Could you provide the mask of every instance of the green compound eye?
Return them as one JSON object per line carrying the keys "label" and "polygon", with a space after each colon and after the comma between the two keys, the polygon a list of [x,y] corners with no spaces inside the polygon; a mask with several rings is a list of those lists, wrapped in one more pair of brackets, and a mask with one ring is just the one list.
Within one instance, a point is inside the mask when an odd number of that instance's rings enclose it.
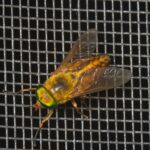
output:
{"label": "green compound eye", "polygon": [[40,103],[45,107],[49,108],[53,108],[57,107],[57,103],[54,97],[53,96],[45,87],[42,86],[40,87],[36,90],[36,94]]}

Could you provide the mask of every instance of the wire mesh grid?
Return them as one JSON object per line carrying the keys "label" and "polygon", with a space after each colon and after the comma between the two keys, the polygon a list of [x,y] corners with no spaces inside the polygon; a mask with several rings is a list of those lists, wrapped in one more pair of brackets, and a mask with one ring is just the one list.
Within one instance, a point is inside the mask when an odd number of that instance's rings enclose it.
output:
{"label": "wire mesh grid", "polygon": [[[60,1],[62,0],[42,1],[25,1],[1,0],[0,4],[0,88],[1,92],[0,97],[0,148],[7,149],[55,149],[59,150],[76,149],[123,149],[127,150],[132,149],[140,149],[142,150],[149,149],[149,127],[150,71],[150,52],[149,48],[150,12],[150,3],[147,1],[124,1],[118,0],[114,1],[86,0],[73,0]],[[131,80],[125,85],[121,87],[107,91],[88,95],[88,100],[85,100],[86,108],[79,99],[78,104],[82,111],[88,114],[90,118],[86,119],[77,113],[69,103],[57,109],[55,113],[47,124],[42,130],[39,135],[36,142],[37,146],[33,147],[33,138],[35,133],[38,128],[41,118],[48,113],[46,109],[40,110],[36,112],[32,109],[33,103],[37,100],[34,93],[15,94],[15,92],[23,88],[38,86],[44,82],[49,76],[51,72],[55,70],[69,50],[73,43],[78,37],[79,33],[90,29],[91,28],[96,28],[98,37],[97,48],[97,53],[108,53],[111,57],[111,65],[129,69],[132,74]],[[13,93],[6,92],[2,92],[3,90],[12,92]],[[84,111],[88,108],[88,112]]]}

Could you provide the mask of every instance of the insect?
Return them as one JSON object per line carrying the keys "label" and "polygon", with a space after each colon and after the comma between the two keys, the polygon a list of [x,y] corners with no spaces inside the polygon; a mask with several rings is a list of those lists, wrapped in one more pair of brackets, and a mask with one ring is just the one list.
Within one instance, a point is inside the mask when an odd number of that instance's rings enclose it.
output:
{"label": "insect", "polygon": [[75,100],[76,97],[80,97],[85,95],[89,93],[106,90],[117,87],[129,81],[131,74],[129,70],[109,66],[110,61],[110,57],[106,54],[98,55],[92,55],[96,49],[96,33],[97,33],[95,29],[92,29],[82,34],[80,38],[76,41],[72,48],[61,64],[51,75],[45,82],[43,85],[38,87],[39,88],[24,89],[20,92],[36,91],[37,101],[34,107],[37,109],[44,107],[49,109],[47,116],[43,119],[36,133],[35,138],[42,127],[43,127],[44,123],[50,119],[52,115],[54,110],[57,106],[65,103],[69,101],[71,102],[73,106],[77,111],[81,113],[79,109]]}

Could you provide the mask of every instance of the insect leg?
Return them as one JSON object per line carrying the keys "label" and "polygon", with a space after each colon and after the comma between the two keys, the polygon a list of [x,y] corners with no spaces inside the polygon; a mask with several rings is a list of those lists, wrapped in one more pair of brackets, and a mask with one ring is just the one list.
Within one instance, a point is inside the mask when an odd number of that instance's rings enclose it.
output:
{"label": "insect leg", "polygon": [[83,115],[83,117],[88,118],[88,116],[82,113],[80,109],[77,105],[76,101],[75,100],[71,100],[72,105],[79,114]]}
{"label": "insect leg", "polygon": [[49,110],[49,111],[46,117],[44,117],[40,124],[39,129],[37,130],[33,140],[34,144],[35,147],[36,145],[35,141],[40,130],[43,126],[45,122],[49,120],[51,117],[54,111],[53,110]]}
{"label": "insect leg", "polygon": [[[19,93],[26,92],[35,91],[37,89],[35,88],[30,88],[26,89],[23,89],[16,92],[14,92],[18,94]],[[15,94],[12,92],[3,90],[2,93]]]}
{"label": "insect leg", "polygon": [[80,97],[81,101],[81,102],[84,106],[84,108],[85,106],[88,110],[89,108],[85,102],[86,99],[89,99],[89,97],[85,95],[85,96]]}
{"label": "insect leg", "polygon": [[37,89],[35,88],[30,88],[26,89],[23,89],[17,92],[18,93],[26,92],[35,91]]}

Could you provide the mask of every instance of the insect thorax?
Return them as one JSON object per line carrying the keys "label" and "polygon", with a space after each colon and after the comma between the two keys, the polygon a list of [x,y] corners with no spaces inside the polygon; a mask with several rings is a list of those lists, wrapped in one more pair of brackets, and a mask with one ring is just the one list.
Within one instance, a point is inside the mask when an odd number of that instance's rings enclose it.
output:
{"label": "insect thorax", "polygon": [[67,100],[70,99],[70,95],[73,90],[76,83],[77,83],[77,79],[75,75],[71,72],[67,72],[69,73],[59,73],[56,75],[51,76],[45,83],[44,86],[49,90],[52,92],[58,103],[63,103]]}

